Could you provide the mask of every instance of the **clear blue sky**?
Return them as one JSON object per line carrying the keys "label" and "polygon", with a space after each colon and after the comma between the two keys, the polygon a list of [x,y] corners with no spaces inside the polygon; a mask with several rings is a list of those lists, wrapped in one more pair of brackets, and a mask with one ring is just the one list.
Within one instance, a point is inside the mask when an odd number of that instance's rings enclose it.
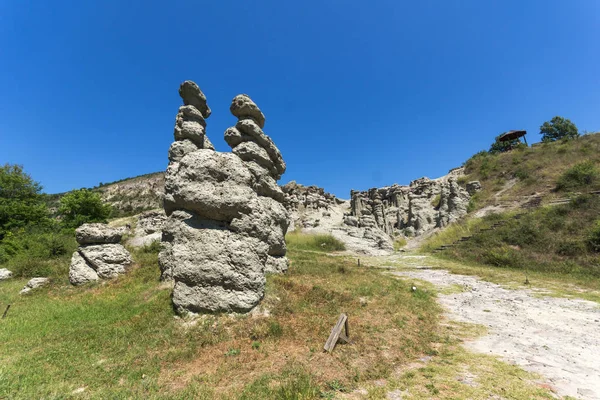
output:
{"label": "clear blue sky", "polygon": [[360,189],[397,183],[404,184],[422,176],[436,177],[459,165],[478,150],[487,149],[497,134],[512,129],[527,129],[529,142],[539,141],[539,126],[557,114],[572,119],[581,130],[600,131],[600,2],[594,0],[416,1],[383,0],[227,1],[22,1],[0,1],[0,163],[20,163],[50,194],[166,169],[175,116],[181,101],[177,92],[181,80],[195,80],[206,94],[213,114],[208,121],[208,135],[219,151],[229,151],[222,132],[237,121],[229,112],[230,100],[238,93],[248,93],[268,117],[265,129],[279,147],[289,167],[281,183],[291,180],[320,186],[346,199],[351,188]]}

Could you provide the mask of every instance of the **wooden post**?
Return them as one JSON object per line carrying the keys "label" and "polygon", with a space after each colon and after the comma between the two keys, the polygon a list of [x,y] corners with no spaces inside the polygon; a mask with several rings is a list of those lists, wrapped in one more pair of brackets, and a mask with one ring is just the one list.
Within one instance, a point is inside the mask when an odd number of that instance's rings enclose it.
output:
{"label": "wooden post", "polygon": [[[350,343],[349,334],[348,316],[346,314],[342,313],[339,318],[324,346],[324,351],[329,352],[333,351],[338,342]],[[344,329],[346,333],[342,333],[342,329]]]}
{"label": "wooden post", "polygon": [[358,267],[360,267],[360,259],[358,259],[357,264]]}
{"label": "wooden post", "polygon": [[9,309],[10,309],[11,305],[9,304],[3,314],[2,319],[4,319],[5,318],[7,314]]}

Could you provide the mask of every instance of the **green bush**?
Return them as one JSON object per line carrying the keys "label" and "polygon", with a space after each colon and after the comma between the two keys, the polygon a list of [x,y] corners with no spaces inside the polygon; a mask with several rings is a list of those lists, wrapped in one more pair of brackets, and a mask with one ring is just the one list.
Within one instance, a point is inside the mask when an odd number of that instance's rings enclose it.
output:
{"label": "green bush", "polygon": [[590,231],[587,238],[587,243],[590,250],[596,252],[600,252],[600,219],[596,220],[594,225]]}
{"label": "green bush", "polygon": [[29,224],[36,223],[44,223],[47,221],[48,211],[44,198],[41,192],[42,187],[23,171],[23,166],[6,164],[0,167],[0,241],[10,230],[23,227]]}
{"label": "green bush", "polygon": [[571,190],[580,188],[594,184],[600,180],[600,172],[594,163],[590,161],[584,161],[586,162],[578,163],[563,173],[559,178],[557,184],[557,190]]}
{"label": "green bush", "polygon": [[106,222],[111,213],[111,206],[103,203],[99,194],[86,189],[80,189],[68,193],[60,199],[60,205],[58,213],[62,218],[62,221],[65,226],[75,228],[85,223],[100,222]]}

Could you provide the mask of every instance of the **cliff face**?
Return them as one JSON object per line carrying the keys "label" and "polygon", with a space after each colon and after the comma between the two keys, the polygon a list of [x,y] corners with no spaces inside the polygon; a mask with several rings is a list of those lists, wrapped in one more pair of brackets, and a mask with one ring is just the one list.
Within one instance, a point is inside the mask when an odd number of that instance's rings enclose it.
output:
{"label": "cliff face", "polygon": [[470,196],[466,189],[462,188],[458,183],[456,178],[462,174],[462,169],[452,170],[449,175],[433,180],[426,178],[421,178],[412,182],[407,186],[394,185],[387,187],[370,189],[366,191],[351,191],[351,211],[344,221],[347,225],[368,228],[377,228],[391,236],[402,233],[408,236],[418,236],[437,228],[442,228],[462,217],[466,214]]}

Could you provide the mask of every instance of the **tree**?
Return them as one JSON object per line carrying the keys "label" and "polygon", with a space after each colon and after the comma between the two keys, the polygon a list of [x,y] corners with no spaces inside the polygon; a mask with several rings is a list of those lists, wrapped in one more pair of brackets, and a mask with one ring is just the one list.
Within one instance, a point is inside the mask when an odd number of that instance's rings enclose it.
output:
{"label": "tree", "polygon": [[44,196],[41,192],[42,186],[23,171],[23,167],[19,165],[6,164],[0,168],[0,240],[2,240],[8,231],[17,228],[23,227],[29,224],[47,221],[48,217],[48,210],[44,200]]}
{"label": "tree", "polygon": [[556,116],[550,120],[552,121],[546,121],[540,128],[540,134],[542,134],[542,142],[550,142],[565,138],[568,139],[572,139],[578,137],[579,135],[577,128],[574,123],[569,120],[559,116]]}
{"label": "tree", "polygon": [[515,139],[508,141],[499,141],[500,136],[495,137],[495,141],[491,146],[488,152],[491,154],[495,154],[512,150],[514,148],[520,145],[522,143],[518,140],[520,139]]}
{"label": "tree", "polygon": [[105,205],[102,200],[99,194],[86,189],[80,189],[68,193],[61,198],[58,213],[62,218],[62,222],[66,227],[75,228],[85,223],[98,222],[105,222],[110,215],[111,211],[110,205]]}

